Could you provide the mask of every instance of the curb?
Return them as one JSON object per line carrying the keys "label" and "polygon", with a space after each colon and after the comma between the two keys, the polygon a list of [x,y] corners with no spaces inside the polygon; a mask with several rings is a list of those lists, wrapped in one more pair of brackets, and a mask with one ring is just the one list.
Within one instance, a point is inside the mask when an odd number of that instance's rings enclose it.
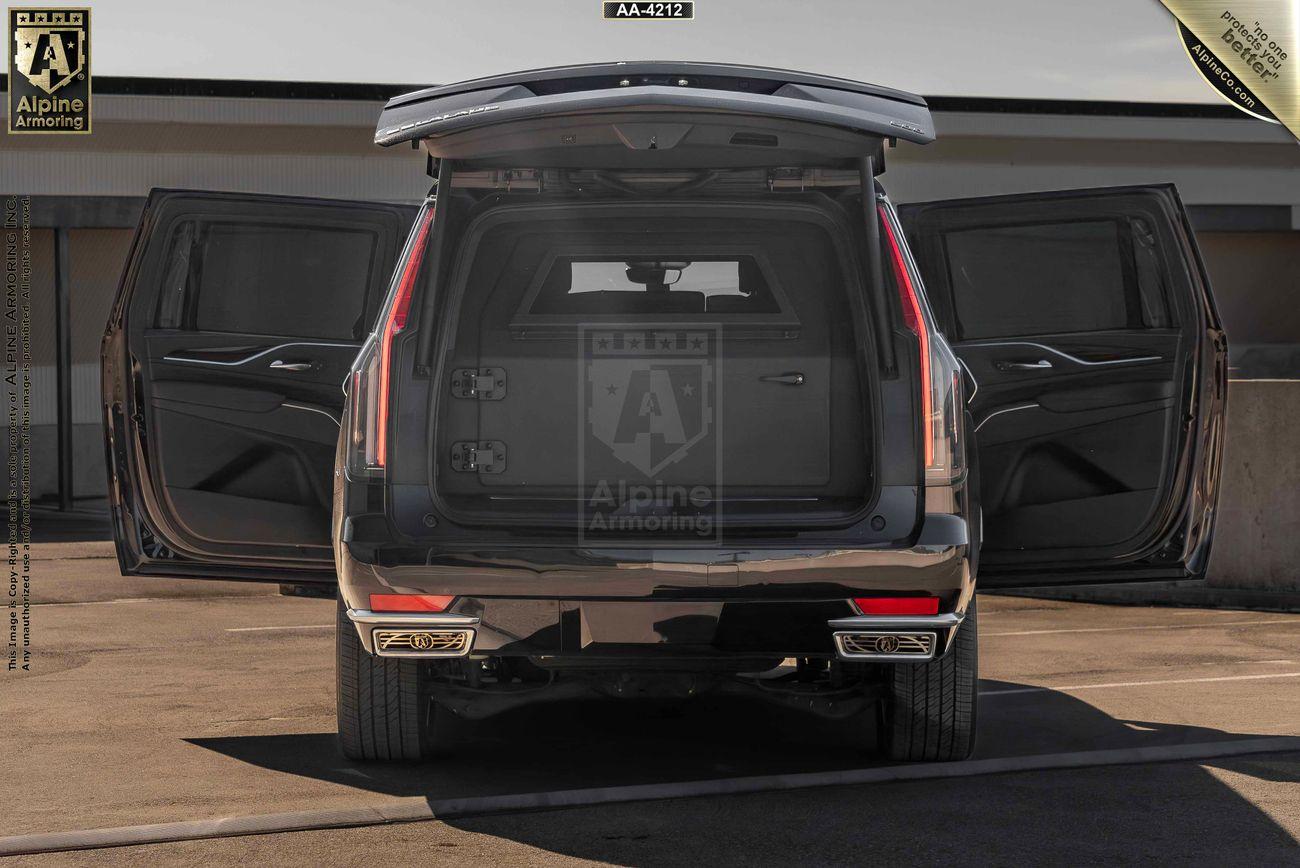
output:
{"label": "curb", "polygon": [[1300,591],[1235,588],[1210,586],[1203,580],[1181,580],[1177,581],[1074,585],[982,590],[983,594],[1118,605],[1213,608],[1300,613]]}

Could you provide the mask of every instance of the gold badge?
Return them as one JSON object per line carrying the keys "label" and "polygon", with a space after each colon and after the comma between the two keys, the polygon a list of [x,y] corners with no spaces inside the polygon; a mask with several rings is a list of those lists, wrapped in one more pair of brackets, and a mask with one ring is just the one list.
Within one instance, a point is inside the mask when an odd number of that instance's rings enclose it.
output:
{"label": "gold badge", "polygon": [[418,650],[428,650],[434,647],[434,642],[433,637],[425,633],[414,633],[411,637],[411,647]]}
{"label": "gold badge", "polygon": [[90,133],[90,9],[55,9],[10,8],[9,13],[11,56],[9,80],[9,133]]}
{"label": "gold badge", "polygon": [[1205,80],[1227,101],[1247,113],[1261,119],[1281,122],[1293,135],[1300,136],[1300,44],[1295,0],[1217,0],[1161,0],[1178,21],[1179,33],[1189,57]]}

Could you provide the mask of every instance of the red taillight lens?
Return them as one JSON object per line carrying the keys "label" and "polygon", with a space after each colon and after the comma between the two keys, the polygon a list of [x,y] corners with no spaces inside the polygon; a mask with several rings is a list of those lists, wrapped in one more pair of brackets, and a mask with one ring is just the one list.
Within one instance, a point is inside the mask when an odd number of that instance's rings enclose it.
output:
{"label": "red taillight lens", "polygon": [[372,594],[369,597],[371,612],[444,612],[456,597],[451,595]]}
{"label": "red taillight lens", "polygon": [[431,208],[422,212],[409,255],[405,263],[391,304],[386,315],[380,335],[379,382],[376,398],[377,404],[375,431],[374,465],[381,468],[386,467],[386,455],[390,393],[390,376],[393,340],[406,326],[414,287],[425,253],[433,212]]}
{"label": "red taillight lens", "polygon": [[862,614],[897,615],[933,615],[938,613],[940,600],[936,597],[876,597],[874,598],[854,598],[854,603]]}
{"label": "red taillight lens", "polygon": [[932,400],[930,338],[917,293],[905,261],[897,236],[884,208],[880,208],[879,213],[889,250],[892,268],[899,291],[905,324],[917,336],[920,347],[920,369],[925,466],[929,468],[934,462],[935,433]]}

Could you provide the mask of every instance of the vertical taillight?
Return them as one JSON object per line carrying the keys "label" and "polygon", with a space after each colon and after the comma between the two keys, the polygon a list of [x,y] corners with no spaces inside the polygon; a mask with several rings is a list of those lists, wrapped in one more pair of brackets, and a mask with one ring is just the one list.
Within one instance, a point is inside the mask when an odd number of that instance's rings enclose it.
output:
{"label": "vertical taillight", "polygon": [[889,257],[898,289],[905,323],[918,339],[920,350],[921,402],[925,464],[928,469],[934,461],[934,423],[932,401],[929,330],[920,306],[920,300],[905,261],[899,240],[883,206],[879,212],[887,243]]}
{"label": "vertical taillight", "polygon": [[349,404],[351,415],[351,429],[349,433],[349,468],[354,472],[383,471],[387,464],[392,371],[394,340],[406,327],[416,281],[422,265],[434,212],[431,206],[425,208],[419,216],[394,285],[381,315],[379,328],[363,350],[354,366],[349,382]]}
{"label": "vertical taillight", "polygon": [[889,260],[898,290],[905,325],[918,337],[923,449],[926,482],[944,484],[957,477],[964,469],[964,445],[962,441],[963,409],[960,404],[960,379],[957,360],[944,341],[934,336],[913,271],[905,253],[900,231],[888,210],[881,205],[879,213]]}

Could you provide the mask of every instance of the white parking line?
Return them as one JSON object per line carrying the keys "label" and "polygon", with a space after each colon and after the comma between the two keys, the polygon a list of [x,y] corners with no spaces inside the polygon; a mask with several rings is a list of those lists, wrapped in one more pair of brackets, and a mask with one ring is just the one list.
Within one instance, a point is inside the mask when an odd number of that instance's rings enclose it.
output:
{"label": "white parking line", "polygon": [[1016,636],[1048,635],[1078,633],[1158,630],[1177,629],[1198,629],[1237,626],[1272,624],[1289,624],[1300,625],[1300,618],[1275,618],[1266,620],[1223,621],[1200,623],[1178,624],[1142,625],[1107,627],[1069,628],[996,632],[980,631],[980,638]]}
{"label": "white parking line", "polygon": [[423,796],[399,797],[371,806],[228,817],[111,828],[81,830],[0,837],[0,856],[79,850],[305,830],[373,826],[470,816],[677,798],[704,797],[837,786],[958,778],[1004,773],[1203,760],[1222,757],[1300,751],[1300,736],[1276,736],[1218,742],[1149,746],[1078,752],[788,774],[439,799]]}
{"label": "white parking line", "polygon": [[49,601],[32,604],[32,607],[68,607],[152,603],[178,603],[200,601],[225,600],[241,600],[261,598],[274,595],[266,593],[257,594],[234,594],[168,597],[119,598],[104,600],[80,601]]}
{"label": "white parking line", "polygon": [[333,628],[336,624],[318,624],[314,625],[263,626],[232,628],[226,628],[226,632],[256,632],[265,631],[298,630]]}
{"label": "white parking line", "polygon": [[1057,692],[1107,688],[1121,688],[1158,685],[1256,680],[1278,678],[1300,677],[1300,672],[1281,673],[1174,679],[1059,686],[1041,686],[979,692],[979,697],[1033,693],[1050,691]]}

